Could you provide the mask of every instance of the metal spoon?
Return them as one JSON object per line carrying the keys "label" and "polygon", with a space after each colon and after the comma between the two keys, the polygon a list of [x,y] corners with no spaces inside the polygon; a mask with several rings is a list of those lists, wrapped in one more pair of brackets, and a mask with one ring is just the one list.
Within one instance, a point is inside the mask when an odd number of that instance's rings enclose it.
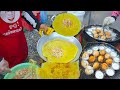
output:
{"label": "metal spoon", "polygon": [[[105,31],[105,27],[109,27],[109,25],[107,24],[106,25],[102,25],[103,30],[103,34]],[[108,19],[107,23],[109,22],[109,21]]]}

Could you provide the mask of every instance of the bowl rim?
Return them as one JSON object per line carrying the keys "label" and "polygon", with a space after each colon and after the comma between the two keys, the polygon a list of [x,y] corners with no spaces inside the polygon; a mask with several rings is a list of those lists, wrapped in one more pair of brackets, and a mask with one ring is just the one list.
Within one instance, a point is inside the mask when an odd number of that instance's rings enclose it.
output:
{"label": "bowl rim", "polygon": [[[10,69],[12,71],[17,68],[23,65],[28,65],[28,66],[32,64],[30,63],[22,63],[18,64]],[[7,73],[4,77],[4,79],[9,79],[6,77],[8,77],[10,73]],[[38,65],[36,65],[36,68],[38,68]]]}

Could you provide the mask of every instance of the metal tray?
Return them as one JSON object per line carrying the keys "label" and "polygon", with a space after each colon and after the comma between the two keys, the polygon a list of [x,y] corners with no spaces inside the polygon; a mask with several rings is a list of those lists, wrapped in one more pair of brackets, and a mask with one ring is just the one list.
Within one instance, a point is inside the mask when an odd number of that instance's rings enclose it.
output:
{"label": "metal tray", "polygon": [[[116,51],[119,56],[120,56],[120,52],[113,46],[107,43],[101,42],[90,42],[86,44],[86,47],[85,45],[80,56],[79,62],[81,63],[82,58],[81,58],[84,52],[85,51],[89,48],[93,46],[100,45],[106,46],[111,48],[115,51]],[[82,64],[79,64],[80,66],[81,71],[81,75],[80,79],[96,79],[94,75],[95,74],[90,75],[86,75],[84,71],[84,69],[81,65]],[[120,78],[120,77],[117,76],[120,75],[120,70],[116,70],[118,71],[115,71],[115,75],[111,77],[107,76],[104,77],[104,79],[114,79],[112,78],[116,79],[114,78]]]}

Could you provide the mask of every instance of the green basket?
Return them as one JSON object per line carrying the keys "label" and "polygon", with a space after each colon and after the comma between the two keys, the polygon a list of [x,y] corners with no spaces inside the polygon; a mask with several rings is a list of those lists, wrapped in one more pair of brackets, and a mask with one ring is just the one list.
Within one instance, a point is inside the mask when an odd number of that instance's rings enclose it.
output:
{"label": "green basket", "polygon": [[[4,78],[5,79],[11,79],[16,75],[15,72],[24,68],[28,68],[33,64],[29,63],[21,63],[23,64],[19,64],[12,68],[11,69],[12,72],[11,73],[7,73]],[[37,64],[36,67],[37,68],[38,68]]]}

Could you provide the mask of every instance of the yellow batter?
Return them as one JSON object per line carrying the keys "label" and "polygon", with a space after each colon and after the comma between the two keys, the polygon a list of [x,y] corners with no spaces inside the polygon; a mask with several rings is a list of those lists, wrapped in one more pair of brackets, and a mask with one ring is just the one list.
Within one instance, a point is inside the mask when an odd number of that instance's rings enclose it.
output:
{"label": "yellow batter", "polygon": [[58,38],[53,40],[52,40],[45,43],[42,48],[43,56],[47,58],[48,62],[65,63],[67,63],[73,60],[76,56],[78,51],[78,47],[72,43],[65,40],[59,39]]}
{"label": "yellow batter", "polygon": [[79,32],[81,29],[81,23],[79,19],[74,15],[69,13],[65,13],[61,14],[57,15],[57,16],[52,24],[54,29],[55,29],[56,32],[62,35],[67,36],[74,36],[79,33]]}
{"label": "yellow batter", "polygon": [[38,69],[38,77],[42,79],[78,79],[80,77],[80,73],[79,66],[78,62],[64,63],[54,63],[46,62],[44,63],[43,63],[42,67]]}

